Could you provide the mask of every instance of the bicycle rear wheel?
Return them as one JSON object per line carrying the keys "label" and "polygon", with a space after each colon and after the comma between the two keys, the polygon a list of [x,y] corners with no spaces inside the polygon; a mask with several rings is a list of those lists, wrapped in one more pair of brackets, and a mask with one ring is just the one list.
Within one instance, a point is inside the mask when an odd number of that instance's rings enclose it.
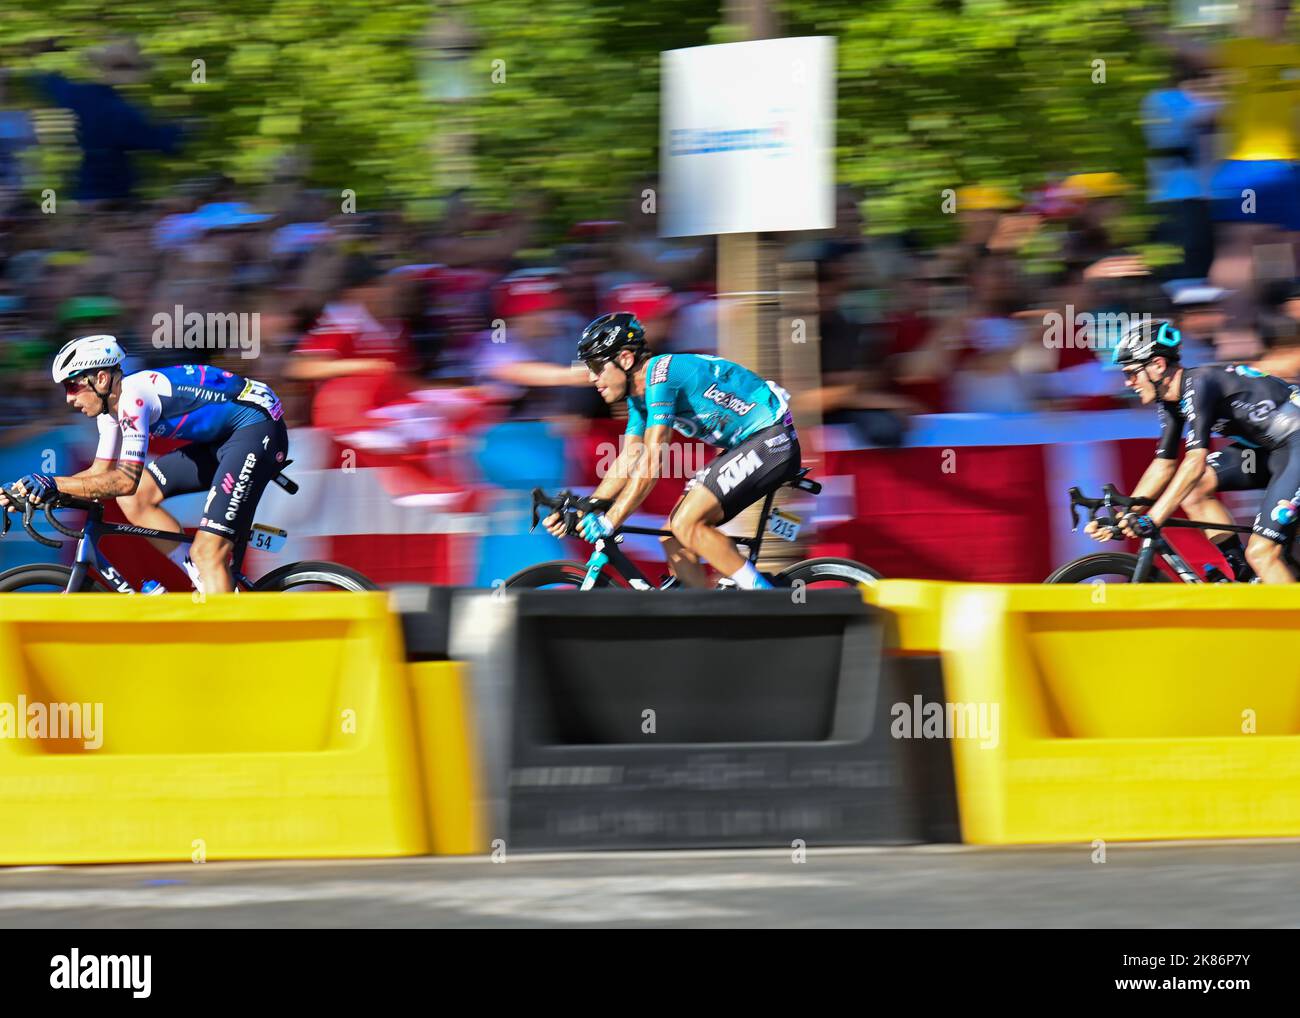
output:
{"label": "bicycle rear wheel", "polygon": [[304,561],[287,565],[273,571],[254,583],[250,590],[257,592],[284,592],[292,590],[296,592],[331,591],[375,591],[382,588],[362,574],[343,565],[326,561]]}
{"label": "bicycle rear wheel", "polygon": [[[0,592],[53,593],[60,593],[65,591],[71,576],[71,567],[54,564],[30,564],[14,567],[0,574]],[[109,592],[109,588],[97,582],[88,571],[80,589],[84,592]]]}
{"label": "bicycle rear wheel", "polygon": [[[570,561],[553,561],[528,567],[516,573],[506,580],[504,586],[509,589],[566,589],[575,590],[581,587],[587,573],[586,564]],[[603,572],[597,576],[595,587],[604,588],[613,586],[608,576]]]}
{"label": "bicycle rear wheel", "polygon": [[848,559],[825,557],[798,562],[777,575],[789,584],[800,581],[809,586],[824,588],[842,586],[855,587],[861,584],[873,586],[883,577],[879,572],[864,564]]}
{"label": "bicycle rear wheel", "polygon": [[[1125,583],[1131,583],[1138,559],[1135,554],[1123,552],[1104,552],[1084,556],[1060,567],[1044,580],[1044,584],[1068,584],[1089,583],[1099,581]],[[1150,577],[1147,582],[1171,582],[1170,578],[1153,563]]]}

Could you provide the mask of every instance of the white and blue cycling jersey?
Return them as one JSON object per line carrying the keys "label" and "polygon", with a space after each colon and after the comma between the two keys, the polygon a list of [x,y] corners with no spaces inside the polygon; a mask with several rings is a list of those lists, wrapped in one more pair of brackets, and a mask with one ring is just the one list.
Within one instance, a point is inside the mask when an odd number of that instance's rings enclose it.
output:
{"label": "white and blue cycling jersey", "polygon": [[98,418],[99,438],[95,459],[144,462],[150,435],[207,445],[219,445],[242,427],[283,417],[281,402],[267,384],[209,365],[182,365],[130,374],[123,379],[116,415],[104,414]]}
{"label": "white and blue cycling jersey", "polygon": [[745,367],[715,356],[688,354],[665,354],[650,358],[646,371],[645,396],[629,396],[627,435],[643,436],[648,426],[670,425],[681,434],[731,450],[759,432],[779,424],[791,425],[787,393],[776,384],[763,379]]}

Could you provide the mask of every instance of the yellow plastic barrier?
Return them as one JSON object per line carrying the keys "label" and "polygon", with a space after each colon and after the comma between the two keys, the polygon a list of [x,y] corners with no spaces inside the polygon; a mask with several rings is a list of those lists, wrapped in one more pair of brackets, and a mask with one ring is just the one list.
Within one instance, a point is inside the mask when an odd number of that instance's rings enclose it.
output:
{"label": "yellow plastic barrier", "polygon": [[441,855],[475,854],[488,851],[487,824],[482,809],[475,728],[467,678],[463,665],[456,662],[424,662],[408,665],[414,693],[433,853]]}
{"label": "yellow plastic barrier", "polygon": [[886,610],[891,614],[894,623],[890,636],[890,649],[906,653],[936,653],[939,647],[941,611],[944,593],[953,584],[929,581],[903,580],[885,580],[869,587],[862,587],[864,601]]}
{"label": "yellow plastic barrier", "polygon": [[[1234,585],[1182,586],[934,585],[942,590],[928,602],[940,615],[930,623],[943,657],[947,702],[997,708],[996,740],[972,735],[952,741],[964,841],[988,844],[1300,835],[1300,589]],[[877,603],[915,611],[926,601],[917,590],[884,582]],[[915,646],[926,625],[915,620],[907,629]]]}
{"label": "yellow plastic barrier", "polygon": [[389,613],[385,594],[314,594],[246,594],[213,597],[198,605],[185,595],[121,597],[101,594],[0,596],[0,847],[2,864],[417,855],[429,851],[409,688],[397,620]]}

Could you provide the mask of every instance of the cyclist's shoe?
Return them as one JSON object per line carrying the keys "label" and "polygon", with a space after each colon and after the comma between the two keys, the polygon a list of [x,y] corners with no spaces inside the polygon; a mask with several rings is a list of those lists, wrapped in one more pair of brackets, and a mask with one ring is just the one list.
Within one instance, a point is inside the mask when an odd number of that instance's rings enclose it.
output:
{"label": "cyclist's shoe", "polygon": [[727,577],[721,577],[718,581],[714,588],[718,590],[740,590],[739,586],[734,579]]}
{"label": "cyclist's shoe", "polygon": [[186,556],[184,563],[184,568],[190,580],[194,590],[200,591],[203,589],[201,584],[199,571],[192,561],[190,557]]}

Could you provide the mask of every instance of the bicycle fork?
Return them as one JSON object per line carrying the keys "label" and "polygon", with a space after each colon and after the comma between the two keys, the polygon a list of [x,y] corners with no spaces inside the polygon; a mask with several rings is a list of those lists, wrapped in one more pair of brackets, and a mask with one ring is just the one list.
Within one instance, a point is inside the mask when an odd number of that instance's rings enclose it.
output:
{"label": "bicycle fork", "polygon": [[1200,583],[1205,582],[1176,551],[1159,534],[1143,539],[1138,554],[1132,581],[1136,583],[1146,582],[1151,576],[1155,568],[1154,558],[1158,553],[1161,558],[1178,576],[1185,583]]}

